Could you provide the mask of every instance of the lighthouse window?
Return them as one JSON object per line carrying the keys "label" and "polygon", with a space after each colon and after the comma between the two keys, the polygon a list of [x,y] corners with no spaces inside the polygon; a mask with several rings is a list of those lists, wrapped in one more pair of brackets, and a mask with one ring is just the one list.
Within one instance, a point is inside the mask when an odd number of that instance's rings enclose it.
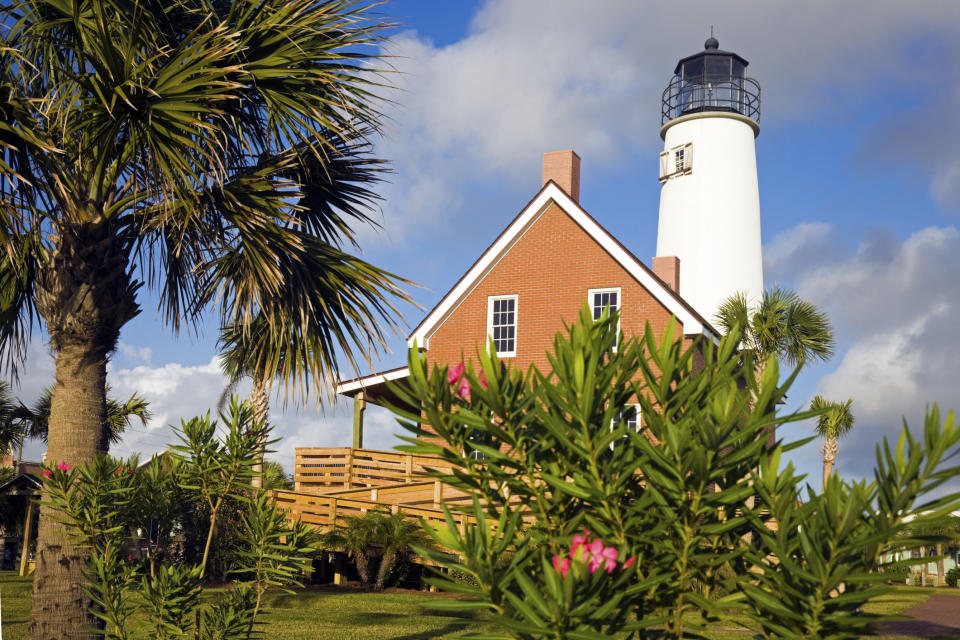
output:
{"label": "lighthouse window", "polygon": [[678,173],[684,171],[684,149],[680,148],[675,151],[674,164],[674,172]]}
{"label": "lighthouse window", "polygon": [[488,302],[488,336],[493,340],[494,346],[499,356],[514,356],[516,352],[516,338],[517,320],[516,316],[517,306],[517,295],[507,296],[489,297]]}

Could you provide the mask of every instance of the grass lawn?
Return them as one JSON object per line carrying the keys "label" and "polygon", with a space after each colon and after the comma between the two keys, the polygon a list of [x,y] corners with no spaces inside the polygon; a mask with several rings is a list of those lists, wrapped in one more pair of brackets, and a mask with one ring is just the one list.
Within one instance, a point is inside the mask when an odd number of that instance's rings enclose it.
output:
{"label": "grass lawn", "polygon": [[[376,594],[329,587],[306,589],[294,595],[275,594],[270,596],[266,605],[269,611],[262,629],[268,638],[282,640],[322,638],[329,640],[422,640],[449,637],[458,632],[492,630],[479,616],[472,617],[432,610],[430,605],[443,596],[394,591]],[[18,578],[13,572],[0,572],[0,606],[2,610],[2,629],[5,640],[25,640],[29,608],[30,578]],[[893,615],[926,601],[932,592],[960,596],[960,589],[940,589],[913,587],[897,587],[893,592],[872,601],[867,607],[870,612]],[[751,636],[741,631],[718,631],[711,635],[718,640],[743,640]],[[887,636],[885,640],[898,640]]]}

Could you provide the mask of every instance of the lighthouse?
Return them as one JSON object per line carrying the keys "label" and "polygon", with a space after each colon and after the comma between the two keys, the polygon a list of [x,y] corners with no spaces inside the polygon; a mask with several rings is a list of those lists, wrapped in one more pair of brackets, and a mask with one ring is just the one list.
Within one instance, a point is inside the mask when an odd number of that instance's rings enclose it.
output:
{"label": "lighthouse", "polygon": [[756,165],[755,138],[759,134],[760,88],[757,82],[746,75],[747,61],[737,54],[720,50],[718,41],[711,36],[705,43],[704,50],[680,60],[662,97],[661,138],[665,141],[659,164],[661,188],[657,244],[657,257],[676,256],[679,260],[679,287],[683,296],[707,321],[713,321],[717,310],[727,297],[742,292],[752,305],[759,301],[763,291],[759,197]]}

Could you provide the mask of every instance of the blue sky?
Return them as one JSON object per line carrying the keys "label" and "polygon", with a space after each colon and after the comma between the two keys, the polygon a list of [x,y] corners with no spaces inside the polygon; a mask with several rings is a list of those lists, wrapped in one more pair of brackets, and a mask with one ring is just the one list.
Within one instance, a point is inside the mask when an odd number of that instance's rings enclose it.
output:
{"label": "blue sky", "polygon": [[[573,147],[583,159],[581,204],[642,260],[654,256],[658,205],[659,99],[677,59],[700,50],[712,24],[721,46],[750,60],[749,73],[763,86],[761,132],[757,141],[766,285],[789,285],[832,315],[840,341],[835,359],[805,371],[790,394],[791,408],[805,404],[818,391],[832,398],[854,397],[856,433],[841,445],[840,469],[853,477],[870,472],[876,439],[897,431],[903,414],[916,424],[929,401],[960,408],[960,348],[956,328],[960,302],[960,44],[960,3],[873,1],[785,3],[751,2],[638,3],[632,0],[439,2],[394,0],[379,9],[400,22],[385,50],[394,69],[388,125],[376,151],[392,161],[395,172],[383,187],[382,229],[360,233],[366,259],[423,285],[413,294],[429,310],[539,189],[541,153]],[[154,452],[170,439],[169,423],[214,406],[224,383],[216,365],[212,325],[194,335],[172,336],[146,299],[143,314],[124,330],[110,373],[117,395],[139,391],[153,402],[156,417],[147,428],[136,428],[116,452]],[[277,399],[272,417],[283,440],[277,457],[290,467],[294,446],[342,446],[350,441],[349,417],[343,408],[285,407]],[[20,394],[27,401],[52,377],[49,359],[38,337]],[[390,447],[395,429],[389,416],[370,411],[367,446]],[[819,449],[811,444],[793,456],[801,469],[818,477]],[[403,364],[405,342],[399,337],[378,369]],[[423,313],[410,307],[404,317],[412,328]],[[805,435],[809,426],[801,424],[784,435]]]}

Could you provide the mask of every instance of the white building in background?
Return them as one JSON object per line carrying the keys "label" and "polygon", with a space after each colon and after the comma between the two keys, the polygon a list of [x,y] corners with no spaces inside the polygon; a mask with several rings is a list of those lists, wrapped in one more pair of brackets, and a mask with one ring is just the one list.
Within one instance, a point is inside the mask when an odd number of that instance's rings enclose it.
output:
{"label": "white building in background", "polygon": [[679,280],[684,296],[701,315],[712,322],[719,305],[731,295],[743,291],[751,302],[759,301],[763,291],[760,212],[754,137],[759,134],[760,88],[756,81],[746,76],[747,61],[737,54],[719,50],[717,40],[712,37],[706,41],[704,50],[679,61],[672,80],[663,94],[661,135],[665,147],[660,156],[661,191],[657,246],[657,257],[676,256],[679,260]]}

